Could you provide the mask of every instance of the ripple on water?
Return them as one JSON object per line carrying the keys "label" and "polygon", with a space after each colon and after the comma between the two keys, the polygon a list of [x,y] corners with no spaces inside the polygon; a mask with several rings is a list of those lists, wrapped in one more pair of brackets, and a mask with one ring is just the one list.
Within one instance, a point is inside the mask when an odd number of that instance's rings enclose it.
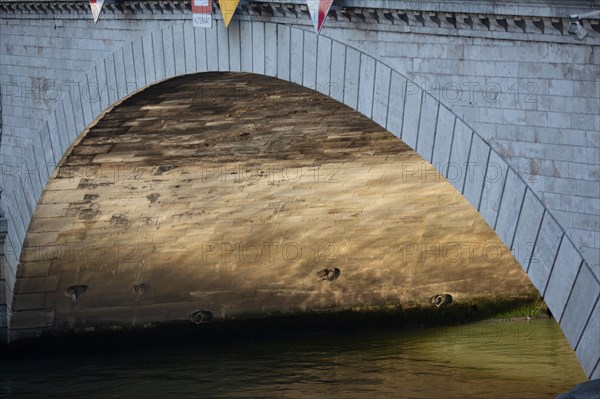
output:
{"label": "ripple on water", "polygon": [[169,348],[108,354],[15,360],[0,365],[1,376],[0,397],[15,398],[144,398],[336,398],[392,397],[407,398],[509,398],[530,399],[554,397],[586,379],[558,325],[550,319],[542,320],[476,324],[452,327],[387,331],[282,339],[267,341]]}

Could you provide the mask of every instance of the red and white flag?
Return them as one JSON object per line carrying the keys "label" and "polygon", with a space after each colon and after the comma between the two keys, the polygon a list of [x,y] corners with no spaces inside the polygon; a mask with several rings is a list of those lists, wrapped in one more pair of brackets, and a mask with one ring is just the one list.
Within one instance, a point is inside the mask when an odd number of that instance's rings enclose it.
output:
{"label": "red and white flag", "polygon": [[211,0],[192,0],[193,26],[201,28],[212,28],[212,7]]}
{"label": "red and white flag", "polygon": [[320,31],[328,14],[330,8],[334,0],[307,0],[307,4],[316,33],[318,34]]}
{"label": "red and white flag", "polygon": [[98,19],[104,3],[104,0],[89,0],[90,5],[94,21],[96,23]]}

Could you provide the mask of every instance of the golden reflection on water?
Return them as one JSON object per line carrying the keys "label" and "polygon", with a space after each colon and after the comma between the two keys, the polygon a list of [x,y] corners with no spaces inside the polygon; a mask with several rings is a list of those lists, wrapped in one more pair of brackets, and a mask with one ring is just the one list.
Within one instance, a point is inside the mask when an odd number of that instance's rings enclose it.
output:
{"label": "golden reflection on water", "polygon": [[529,321],[491,322],[452,327],[336,334],[214,345],[205,344],[191,347],[177,347],[113,354],[72,357],[19,360],[0,365],[0,396],[9,398],[74,397],[82,394],[87,398],[296,398],[445,398],[552,398],[586,379],[558,325],[551,319]]}

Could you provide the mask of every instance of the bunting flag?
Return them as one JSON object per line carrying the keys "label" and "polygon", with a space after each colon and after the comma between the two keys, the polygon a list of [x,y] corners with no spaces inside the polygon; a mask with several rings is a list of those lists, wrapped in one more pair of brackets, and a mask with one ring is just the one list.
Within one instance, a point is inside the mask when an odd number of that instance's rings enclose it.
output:
{"label": "bunting flag", "polygon": [[307,0],[307,4],[316,33],[319,34],[320,31],[328,14],[330,8],[334,0]]}
{"label": "bunting flag", "polygon": [[240,1],[241,0],[218,0],[221,11],[226,27],[228,27],[235,12]]}
{"label": "bunting flag", "polygon": [[201,28],[212,28],[212,5],[211,0],[192,0],[193,26]]}
{"label": "bunting flag", "polygon": [[94,21],[94,23],[96,23],[98,19],[104,3],[104,0],[89,0],[90,5]]}

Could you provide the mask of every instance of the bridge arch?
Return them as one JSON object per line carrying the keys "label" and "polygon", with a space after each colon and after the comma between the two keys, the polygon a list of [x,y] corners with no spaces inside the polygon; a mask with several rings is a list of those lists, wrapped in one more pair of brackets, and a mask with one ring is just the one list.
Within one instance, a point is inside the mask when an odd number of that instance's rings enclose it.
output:
{"label": "bridge arch", "polygon": [[598,278],[561,226],[527,183],[527,172],[515,170],[476,132],[444,105],[416,84],[383,62],[350,46],[299,27],[258,21],[233,23],[228,31],[219,22],[209,30],[195,29],[186,21],[137,37],[105,58],[97,60],[93,69],[83,72],[77,88],[71,92],[72,98],[58,102],[39,133],[40,140],[33,149],[39,180],[26,182],[16,176],[14,194],[3,199],[9,221],[7,241],[12,248],[11,268],[17,274],[18,259],[36,204],[54,168],[87,126],[118,102],[139,90],[170,78],[191,73],[218,71],[255,73],[274,77],[316,90],[360,112],[400,138],[440,171],[484,218],[510,250],[543,296],[589,376],[600,377],[600,352],[597,343],[600,338],[600,285]]}

